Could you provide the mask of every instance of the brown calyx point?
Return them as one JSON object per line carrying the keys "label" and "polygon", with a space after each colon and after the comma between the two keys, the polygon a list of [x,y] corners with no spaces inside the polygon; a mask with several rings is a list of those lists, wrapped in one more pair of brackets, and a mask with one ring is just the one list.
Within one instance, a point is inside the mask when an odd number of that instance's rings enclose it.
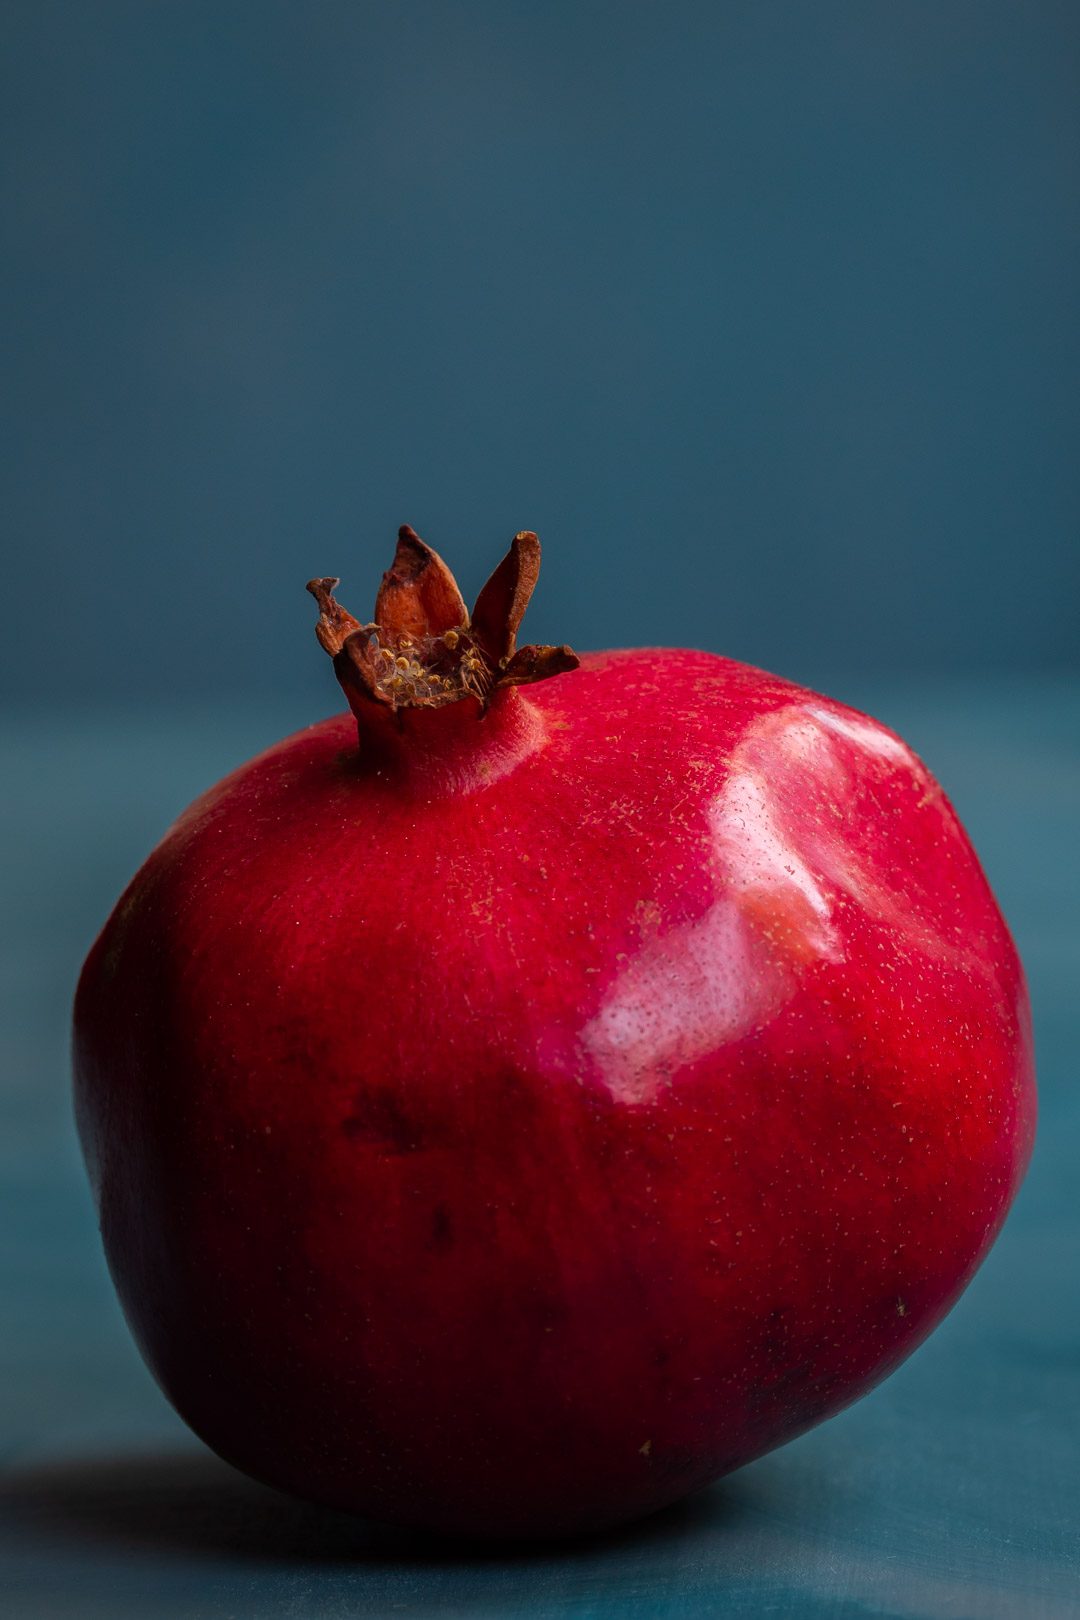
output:
{"label": "brown calyx point", "polygon": [[306,585],[321,610],[316,632],[321,645],[334,658],[336,672],[347,694],[396,710],[414,707],[437,708],[472,695],[486,709],[500,688],[539,681],[578,667],[578,657],[566,646],[516,646],[517,633],[539,574],[540,545],[536,535],[525,530],[514,537],[509,552],[484,586],[470,616],[452,573],[442,559],[407,526],[402,526],[392,567],[385,573],[376,601],[374,623],[363,625],[337,603],[332,593],[340,581],[331,577],[313,579]]}

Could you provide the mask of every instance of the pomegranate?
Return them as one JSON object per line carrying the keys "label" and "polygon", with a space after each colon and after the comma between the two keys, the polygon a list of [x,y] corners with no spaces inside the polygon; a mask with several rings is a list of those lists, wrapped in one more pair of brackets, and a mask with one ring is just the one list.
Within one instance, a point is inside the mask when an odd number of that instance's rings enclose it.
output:
{"label": "pomegranate", "polygon": [[352,710],[284,740],[201,797],[174,825],[122,897],[85,963],[74,1015],[77,1117],[113,1278],[142,1353],[180,1414],[221,1456],[267,1483],[366,1516],[473,1535],[547,1535],[604,1527],[656,1509],[806,1429],[866,1392],[925,1338],[970,1279],[996,1235],[1030,1156],[1035,1108],[1028,1000],[1016,950],[968,839],[935,779],[896,735],[860,713],[761,671],[697,651],[572,652],[515,643],[540,560],[536,536],[521,533],[469,615],[447,566],[406,528],[369,625],[360,625],[318,579],[319,631]]}

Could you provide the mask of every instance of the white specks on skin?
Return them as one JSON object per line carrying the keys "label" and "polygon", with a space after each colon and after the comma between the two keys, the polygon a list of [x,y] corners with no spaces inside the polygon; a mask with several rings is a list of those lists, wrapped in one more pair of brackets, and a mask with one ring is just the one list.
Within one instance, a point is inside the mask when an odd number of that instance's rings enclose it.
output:
{"label": "white specks on skin", "polygon": [[827,730],[850,741],[883,759],[900,765],[911,766],[912,756],[904,743],[874,722],[854,714],[840,715],[822,706],[807,705],[804,712]]}
{"label": "white specks on skin", "polygon": [[700,918],[650,935],[660,922],[658,908],[650,904],[641,909],[642,944],[581,1036],[584,1050],[612,1093],[620,1102],[647,1103],[658,1093],[663,1076],[768,1022],[791,994],[799,965],[813,959],[842,960],[841,938],[831,919],[832,897],[785,834],[783,805],[771,784],[770,767],[778,753],[789,769],[806,770],[808,750],[826,756],[809,762],[814,775],[827,774],[831,751],[828,740],[797,706],[765,717],[752,726],[734,755],[726,785],[707,811],[716,876],[716,900]]}
{"label": "white specks on skin", "polygon": [[[741,749],[734,755],[732,774],[709,814],[715,847],[720,854],[731,889],[737,893],[770,893],[776,897],[778,913],[798,915],[809,936],[806,943],[816,952],[833,960],[841,959],[839,936],[830,923],[830,899],[810,869],[785,838],[766,775],[753,767],[739,769]],[[798,897],[794,909],[786,901]]]}
{"label": "white specks on skin", "polygon": [[776,973],[765,983],[758,964],[753,961],[754,938],[733,900],[715,905],[703,918],[655,937],[619,976],[606,1000],[581,1035],[585,1050],[614,1097],[623,1102],[645,1103],[657,1095],[664,1072],[693,1061],[711,1051],[719,1041],[736,1039],[780,1005],[786,985]]}
{"label": "white specks on skin", "polygon": [[[618,1102],[648,1104],[677,1069],[768,1024],[791,995],[808,965],[844,961],[843,908],[868,911],[901,936],[912,927],[911,900],[899,883],[891,883],[836,831],[859,774],[884,767],[918,768],[902,741],[860,716],[834,713],[824,705],[796,702],[755,719],[733,752],[723,789],[706,809],[709,845],[699,858],[711,857],[715,898],[701,916],[665,927],[660,907],[650,899],[639,903],[640,942],[581,1035],[582,1054]],[[883,970],[892,970],[892,941],[877,940]]]}

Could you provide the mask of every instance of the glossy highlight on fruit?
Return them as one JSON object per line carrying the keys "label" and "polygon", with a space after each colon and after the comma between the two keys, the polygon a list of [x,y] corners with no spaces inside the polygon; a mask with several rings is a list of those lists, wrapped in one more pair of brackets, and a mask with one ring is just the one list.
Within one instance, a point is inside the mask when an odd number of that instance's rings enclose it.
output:
{"label": "glossy highlight on fruit", "polygon": [[76,997],[76,1111],[113,1279],[141,1351],[178,1412],[222,1456],[265,1482],[368,1517],[478,1536],[543,1536],[601,1528],[653,1511],[799,1433],[864,1394],[916,1347],[953,1303],[989,1249],[1026,1168],[1036,1114],[1029,1009],[1017,952],[970,844],[941,788],[898,736],[842,704],[725,658],[694,651],[572,652],[516,645],[540,558],[535,535],[520,535],[469,615],[445,564],[407,529],[368,626],[337,604],[334,579],[312,580],[320,631],[352,710],[297,733],[235,772],[187,809],[135,877],[90,953]]}

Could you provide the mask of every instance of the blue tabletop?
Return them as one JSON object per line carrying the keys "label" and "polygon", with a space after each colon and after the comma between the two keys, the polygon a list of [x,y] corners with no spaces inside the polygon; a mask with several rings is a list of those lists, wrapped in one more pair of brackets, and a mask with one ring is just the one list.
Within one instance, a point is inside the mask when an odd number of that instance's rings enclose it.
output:
{"label": "blue tabletop", "polygon": [[992,1257],[948,1320],[905,1367],[851,1411],[667,1513],[614,1537],[536,1550],[489,1552],[385,1532],[287,1499],[245,1480],[200,1447],[168,1409],[129,1342],[104,1267],[69,1115],[67,1038],[70,995],[81,958],[118,891],[175,812],[220,774],[306,717],[251,709],[202,714],[23,715],[0,721],[4,791],[0,799],[0,1107],[0,1447],[0,1613],[21,1617],[346,1617],[415,1612],[444,1616],[893,1616],[972,1620],[1080,1616],[1080,1094],[1074,1077],[1080,991],[1080,684],[1037,681],[885,687],[835,681],[833,694],[870,710],[905,734],[943,781],[970,830],[1022,950],[1034,996],[1041,1100],[1040,1137],[1029,1178]]}

